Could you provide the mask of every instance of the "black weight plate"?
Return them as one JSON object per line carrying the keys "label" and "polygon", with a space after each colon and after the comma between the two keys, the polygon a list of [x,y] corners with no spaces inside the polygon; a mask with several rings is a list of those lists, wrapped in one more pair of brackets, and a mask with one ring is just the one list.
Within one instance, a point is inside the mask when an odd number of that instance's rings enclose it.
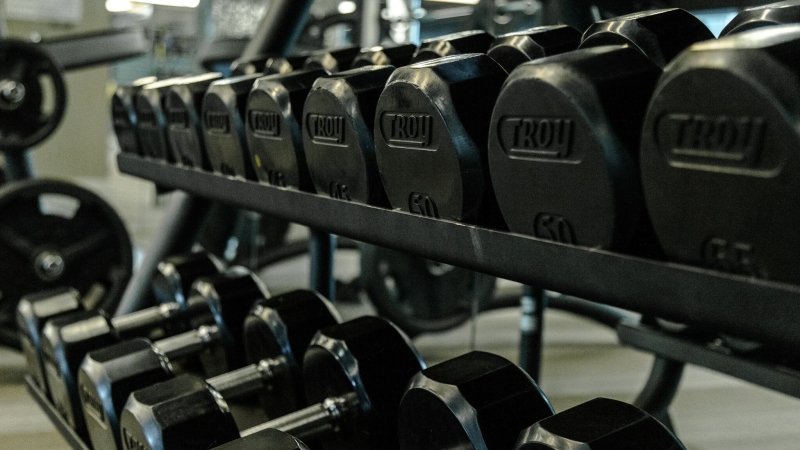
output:
{"label": "black weight plate", "polygon": [[122,221],[109,204],[93,193],[76,185],[61,181],[39,179],[9,184],[0,190],[0,286],[0,327],[12,323],[19,298],[27,294],[60,286],[72,286],[84,295],[91,289],[103,288],[104,294],[97,306],[113,312],[132,273],[132,251],[130,239]]}
{"label": "black weight plate", "polygon": [[[12,39],[0,39],[0,151],[24,151],[41,142],[54,132],[61,121],[66,108],[67,92],[60,65],[41,47],[24,41]],[[50,106],[45,110],[45,104]]]}
{"label": "black weight plate", "polygon": [[411,336],[450,329],[464,322],[471,316],[473,300],[477,297],[480,310],[490,301],[494,288],[496,279],[490,276],[412,256],[398,251],[363,244],[361,248],[361,282],[370,300],[380,315],[389,319]]}

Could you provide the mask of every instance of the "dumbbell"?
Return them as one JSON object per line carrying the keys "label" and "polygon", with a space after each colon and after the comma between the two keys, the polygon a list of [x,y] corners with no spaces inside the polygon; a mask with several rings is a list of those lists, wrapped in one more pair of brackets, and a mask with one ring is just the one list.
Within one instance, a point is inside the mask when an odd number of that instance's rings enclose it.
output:
{"label": "dumbbell", "polygon": [[520,432],[532,423],[550,416],[554,413],[550,402],[527,373],[503,357],[485,352],[474,351],[425,369],[411,379],[409,386],[400,403],[398,414],[399,445],[401,449],[416,450],[474,449],[497,450],[512,448]]}
{"label": "dumbbell", "polygon": [[641,145],[641,168],[645,200],[659,241],[667,256],[677,261],[701,265],[723,271],[794,283],[800,282],[800,267],[797,256],[800,240],[795,224],[800,217],[795,200],[799,185],[793,171],[800,168],[796,153],[800,143],[795,117],[800,111],[800,96],[797,89],[800,70],[793,52],[800,47],[800,25],[782,25],[742,32],[718,40],[694,45],[668,66],[655,91],[644,121]]}
{"label": "dumbbell", "polygon": [[578,30],[568,25],[549,25],[536,27],[529,29],[505,34],[497,37],[492,43],[486,54],[502,66],[505,71],[509,73],[519,65],[525,62],[573,50],[580,44],[581,34]]}
{"label": "dumbbell", "polygon": [[796,23],[800,22],[800,1],[796,0],[788,0],[765,5],[748,7],[739,12],[725,27],[720,34],[720,37],[767,26],[775,25]]}
{"label": "dumbbell", "polygon": [[[507,75],[503,67],[510,67],[527,49],[530,39],[545,48],[544,55],[568,48],[575,43],[574,35],[548,28],[526,32],[526,39],[519,38],[515,43],[502,39],[492,51],[498,62],[486,55],[472,54],[453,55],[410,65],[394,72],[379,100],[375,120],[375,140],[378,166],[391,207],[426,216],[475,223],[496,228],[503,227],[489,180],[486,158],[486,146],[490,115],[501,86]],[[515,52],[507,51],[511,42],[521,47]]]}
{"label": "dumbbell", "polygon": [[263,73],[251,73],[252,67],[239,70],[249,74],[211,85],[203,104],[203,113],[208,155],[213,171],[227,175],[256,179],[256,174],[249,162],[248,139],[245,128],[250,119],[246,116],[247,99],[255,80],[265,75],[290,73],[301,68],[331,71],[348,65],[359,51],[358,47],[349,47],[341,49],[317,52],[310,55],[301,55],[285,58],[275,57],[264,60]]}
{"label": "dumbbell", "polygon": [[249,270],[239,267],[233,267],[220,274],[196,281],[185,304],[168,303],[122,316],[110,318],[98,312],[79,313],[75,316],[58,318],[48,321],[43,331],[42,352],[47,383],[54,405],[70,426],[84,437],[86,432],[80,408],[77,386],[77,374],[80,364],[87,352],[105,347],[125,339],[142,336],[157,337],[174,335],[188,328],[196,328],[203,324],[215,324],[220,329],[224,323],[230,322],[231,335],[240,336],[236,328],[242,324],[224,320],[229,317],[243,317],[254,301],[268,296],[266,288]]}
{"label": "dumbbell", "polygon": [[[206,380],[208,396],[225,400],[256,394],[260,395],[262,404],[271,417],[303,407],[301,390],[301,355],[317,330],[338,323],[340,319],[330,302],[313,291],[299,290],[256,302],[244,321],[243,336],[248,360],[254,363]],[[78,378],[80,397],[90,439],[94,448],[120,448],[119,418],[129,393],[174,377],[176,363],[205,351],[220,334],[214,333],[200,345],[195,341],[197,333],[192,332],[183,337],[177,336],[153,343],[144,339],[129,341],[88,353],[81,366]],[[229,361],[244,350],[228,345]],[[192,415],[192,404],[183,404],[187,415]],[[178,342],[190,342],[190,346],[174,345]]]}
{"label": "dumbbell", "polygon": [[639,179],[637,150],[644,112],[664,64],[692,43],[714,37],[696,17],[681,9],[665,9],[632,14],[595,23],[585,33],[579,50],[525,63],[515,69],[505,84],[492,114],[489,141],[489,170],[503,218],[511,231],[564,243],[658,256],[657,245],[644,208]]}
{"label": "dumbbell", "polygon": [[144,85],[150,84],[156,82],[158,78],[150,76],[138,79],[127,85],[122,85],[117,88],[112,98],[111,106],[112,114],[112,124],[122,153],[126,153],[140,155],[141,153],[136,129],[137,127],[137,118],[134,106],[134,98]]}
{"label": "dumbbell", "polygon": [[215,450],[247,450],[258,449],[281,450],[310,450],[302,441],[291,435],[274,429],[268,429],[261,432],[226,443],[220,446],[214,447]]}
{"label": "dumbbell", "polygon": [[[268,429],[277,429],[303,440],[325,438],[320,447],[327,449],[396,449],[397,407],[409,379],[426,366],[404,334],[386,320],[371,315],[321,329],[311,342],[303,358],[303,375],[306,400],[316,404],[241,432],[244,437],[269,433]],[[186,375],[132,393],[121,416],[122,439],[127,448],[146,449],[204,449],[233,440],[240,435],[223,401],[209,397],[204,381]],[[187,416],[179,406],[188,402],[193,403],[192,414]],[[190,437],[184,430],[192,430]],[[238,442],[233,448],[242,447]]]}
{"label": "dumbbell", "polygon": [[[70,288],[57,289],[24,297],[19,301],[16,318],[20,336],[21,346],[26,359],[28,370],[38,387],[46,393],[48,392],[44,370],[42,350],[42,331],[48,320],[71,315],[95,308],[98,298],[103,296],[103,292],[91,290],[82,299],[78,292]],[[204,252],[197,252],[187,255],[168,257],[158,265],[152,284],[156,300],[160,303],[172,301],[183,302],[194,278],[213,274],[221,270],[221,263],[211,254]]]}
{"label": "dumbbell", "polygon": [[172,153],[173,160],[180,165],[200,169],[210,169],[210,165],[205,157],[202,124],[200,119],[202,99],[206,91],[212,82],[222,79],[222,74],[212,72],[204,74],[185,78],[171,87],[165,95],[164,106],[167,123],[167,140]]}
{"label": "dumbbell", "polygon": [[[306,100],[312,91],[315,98],[326,88],[320,86],[328,73],[322,69],[308,69],[291,74],[262,78],[257,81],[248,99],[248,111],[247,136],[257,176],[262,181],[276,186],[297,188],[307,191],[325,193],[339,192],[328,188],[337,183],[328,179],[330,172],[342,177],[369,177],[367,167],[370,156],[374,161],[372,146],[371,115],[374,111],[375,89],[382,90],[385,79],[381,77],[352,77],[349,71],[329,77],[344,82],[336,84],[341,91],[331,92],[320,103]],[[416,48],[412,43],[390,47],[376,47],[363,51],[352,63],[360,68],[374,62],[387,63],[394,59],[402,64],[407,63]],[[375,175],[369,185],[358,189],[382,189]],[[310,115],[304,113],[304,104],[316,107]],[[316,130],[318,135],[309,141],[308,135]],[[346,82],[350,79],[356,80],[357,87]],[[352,184],[340,181],[339,186],[347,186]],[[310,120],[304,129],[302,119]],[[320,145],[325,154],[320,156],[318,152]],[[362,114],[367,114],[370,120],[364,121]],[[345,146],[344,139],[351,143],[350,147]],[[314,174],[309,174],[313,162]],[[316,158],[307,164],[309,157]],[[320,84],[314,83],[320,78]]]}
{"label": "dumbbell", "polygon": [[575,449],[596,450],[685,450],[684,446],[671,431],[646,412],[632,405],[620,401],[603,398],[597,398],[543,419],[522,431],[514,450],[571,450]]}
{"label": "dumbbell", "polygon": [[397,67],[404,66],[410,64],[419,47],[414,44],[396,44],[390,45],[377,46],[362,50],[361,52],[353,61],[350,68],[357,68],[372,65],[389,65]]}
{"label": "dumbbell", "polygon": [[166,94],[171,87],[182,81],[183,77],[174,77],[145,85],[134,95],[134,104],[137,120],[137,132],[141,152],[143,156],[167,162],[174,162],[173,154],[169,146],[167,135],[167,120],[164,107],[164,102]]}
{"label": "dumbbell", "polygon": [[481,30],[469,30],[436,37],[422,41],[418,49],[413,58],[413,62],[420,62],[453,55],[475,53],[484,53],[488,50],[495,38],[491,34]]}
{"label": "dumbbell", "polygon": [[271,55],[260,55],[246,60],[238,59],[231,64],[231,72],[233,76],[248,75],[258,73],[270,74],[279,73],[287,73],[302,67],[309,55],[306,53],[300,53],[284,57]]}

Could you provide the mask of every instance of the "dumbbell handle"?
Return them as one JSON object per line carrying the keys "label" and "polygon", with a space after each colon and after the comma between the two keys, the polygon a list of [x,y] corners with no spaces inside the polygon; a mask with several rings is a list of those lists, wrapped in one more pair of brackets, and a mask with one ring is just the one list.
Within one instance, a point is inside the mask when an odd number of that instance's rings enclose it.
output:
{"label": "dumbbell handle", "polygon": [[178,303],[166,303],[159,305],[147,308],[127,314],[111,318],[110,321],[112,327],[116,333],[124,337],[126,334],[137,335],[147,330],[152,329],[153,325],[168,322],[181,313],[181,309]]}
{"label": "dumbbell handle", "polygon": [[352,412],[358,407],[359,401],[356,393],[349,393],[344,395],[335,397],[329,397],[316,404],[245,430],[241,432],[241,436],[245,437],[267,429],[276,429],[292,435],[300,439],[313,438],[326,431],[331,431],[336,428],[338,420]]}
{"label": "dumbbell handle", "polygon": [[233,371],[228,372],[206,380],[207,385],[224,399],[228,400],[251,393],[256,392],[281,374],[288,370],[288,360],[283,356],[280,357],[263,359],[257,363],[249,365]]}
{"label": "dumbbell handle", "polygon": [[216,325],[201,326],[196,329],[157,341],[153,345],[154,349],[168,361],[173,361],[198,354],[210,346],[222,340],[222,333]]}

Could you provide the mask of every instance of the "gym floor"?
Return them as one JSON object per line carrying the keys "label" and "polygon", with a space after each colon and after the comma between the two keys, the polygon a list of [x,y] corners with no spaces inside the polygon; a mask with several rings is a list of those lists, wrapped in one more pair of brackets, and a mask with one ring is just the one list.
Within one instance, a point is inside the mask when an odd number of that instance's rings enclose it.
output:
{"label": "gym floor", "polygon": [[[686,372],[680,391],[671,411],[678,434],[690,450],[786,450],[799,448],[800,401],[701,368],[689,367]],[[559,411],[600,395],[631,402],[644,384],[652,357],[618,345],[613,331],[556,310],[545,314],[545,346],[541,387]],[[23,380],[25,370],[23,357],[11,351],[0,348],[0,449],[69,449],[43,413],[25,391]],[[156,202],[151,184],[112,174],[109,178],[76,180],[99,193],[115,205],[127,223],[134,242],[143,249],[157,228],[165,202]],[[475,348],[517,359],[519,313],[515,308],[482,314],[476,321]],[[472,328],[469,323],[445,333],[418,337],[414,342],[429,364],[462,354],[470,348]],[[274,293],[304,285],[307,279],[307,260],[299,259],[263,273],[265,280]],[[346,278],[358,272],[358,261],[354,254],[346,254],[337,259],[337,275]],[[342,313],[346,319],[369,312],[364,305],[341,305]],[[514,283],[502,282],[501,289],[516,289]]]}

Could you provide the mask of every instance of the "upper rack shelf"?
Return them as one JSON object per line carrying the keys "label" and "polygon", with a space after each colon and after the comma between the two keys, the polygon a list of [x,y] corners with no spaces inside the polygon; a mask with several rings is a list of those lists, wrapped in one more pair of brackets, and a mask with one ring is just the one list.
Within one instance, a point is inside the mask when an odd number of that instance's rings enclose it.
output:
{"label": "upper rack shelf", "polygon": [[177,189],[201,197],[241,207],[368,243],[397,249],[442,262],[471,269],[527,284],[678,322],[697,325],[779,346],[800,346],[800,286],[762,280],[673,263],[654,261],[588,248],[570,246],[516,234],[497,231],[460,223],[423,217],[407,213],[333,199],[314,194],[279,188],[172,165],[121,153],[117,162],[121,172],[152,181],[162,187]]}

